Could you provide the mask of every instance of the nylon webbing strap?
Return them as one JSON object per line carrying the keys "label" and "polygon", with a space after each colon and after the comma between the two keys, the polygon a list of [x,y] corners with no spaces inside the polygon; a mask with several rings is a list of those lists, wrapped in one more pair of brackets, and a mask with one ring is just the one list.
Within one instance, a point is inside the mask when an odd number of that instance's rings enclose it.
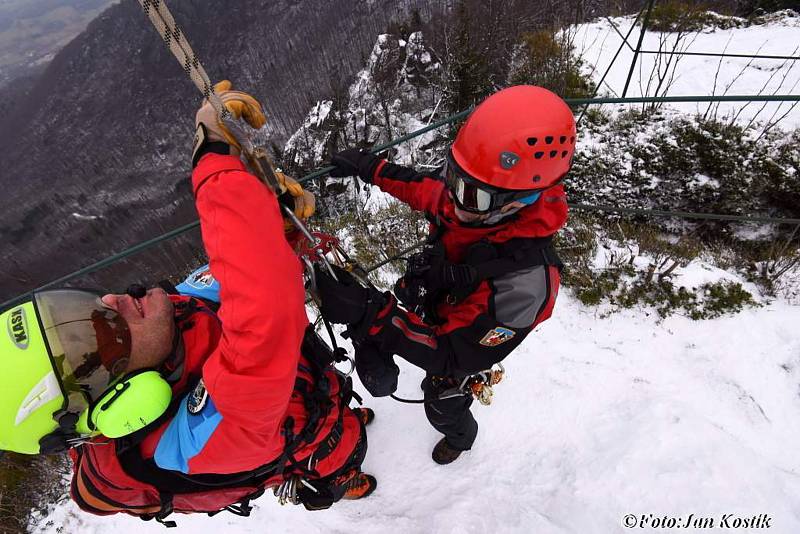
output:
{"label": "nylon webbing strap", "polygon": [[481,281],[506,275],[516,271],[531,268],[537,266],[548,265],[563,266],[551,242],[535,245],[531,245],[520,250],[516,253],[512,255],[505,255],[498,258],[475,266],[475,281]]}

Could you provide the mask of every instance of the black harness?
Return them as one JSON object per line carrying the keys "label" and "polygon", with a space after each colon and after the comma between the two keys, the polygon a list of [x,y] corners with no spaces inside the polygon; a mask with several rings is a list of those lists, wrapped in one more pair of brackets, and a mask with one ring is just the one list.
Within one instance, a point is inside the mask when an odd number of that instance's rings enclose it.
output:
{"label": "black harness", "polygon": [[454,304],[461,302],[474,292],[483,281],[539,266],[557,266],[561,272],[564,266],[553,245],[553,236],[534,238],[514,238],[501,243],[494,243],[484,239],[475,243],[468,248],[463,263],[456,263],[448,261],[442,238],[444,227],[438,224],[422,251],[409,257],[407,271],[395,286],[395,295],[408,309],[432,322],[441,322],[436,314],[436,307],[444,301]]}

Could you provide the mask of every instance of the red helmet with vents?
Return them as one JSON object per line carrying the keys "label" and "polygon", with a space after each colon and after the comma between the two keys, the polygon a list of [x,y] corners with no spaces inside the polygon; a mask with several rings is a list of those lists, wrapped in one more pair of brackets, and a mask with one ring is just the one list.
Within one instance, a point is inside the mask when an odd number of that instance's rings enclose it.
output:
{"label": "red helmet with vents", "polygon": [[[485,211],[496,208],[495,197],[505,197],[509,200],[525,191],[532,192],[545,189],[559,183],[570,169],[576,142],[576,124],[570,108],[560,97],[548,90],[537,86],[514,86],[501,91],[489,97],[477,107],[460,130],[450,152],[447,173],[447,182],[457,202],[470,211]],[[487,190],[493,201],[482,201],[469,191],[470,185],[486,195]]]}

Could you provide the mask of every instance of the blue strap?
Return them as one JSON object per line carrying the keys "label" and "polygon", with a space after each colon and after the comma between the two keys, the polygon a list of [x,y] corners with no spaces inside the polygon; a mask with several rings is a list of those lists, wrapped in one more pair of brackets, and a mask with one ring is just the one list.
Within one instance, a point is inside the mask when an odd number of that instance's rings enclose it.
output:
{"label": "blue strap", "polygon": [[196,414],[191,413],[188,406],[192,393],[188,393],[182,402],[178,412],[172,420],[160,439],[155,452],[154,458],[156,465],[161,468],[189,474],[189,461],[201,452],[222,420],[222,416],[217,410],[211,398],[207,397],[205,406]]}

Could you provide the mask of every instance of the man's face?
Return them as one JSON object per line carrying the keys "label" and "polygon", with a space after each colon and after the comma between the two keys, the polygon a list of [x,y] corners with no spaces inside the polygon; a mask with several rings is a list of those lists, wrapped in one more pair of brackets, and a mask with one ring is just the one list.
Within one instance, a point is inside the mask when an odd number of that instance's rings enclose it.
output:
{"label": "man's face", "polygon": [[174,317],[174,307],[166,292],[159,288],[155,288],[148,291],[142,299],[135,299],[128,295],[109,294],[102,297],[102,302],[108,307],[116,311],[127,323],[130,331],[132,344],[130,360],[126,372],[130,372],[145,368],[158,368],[170,353],[172,349],[175,332]]}

